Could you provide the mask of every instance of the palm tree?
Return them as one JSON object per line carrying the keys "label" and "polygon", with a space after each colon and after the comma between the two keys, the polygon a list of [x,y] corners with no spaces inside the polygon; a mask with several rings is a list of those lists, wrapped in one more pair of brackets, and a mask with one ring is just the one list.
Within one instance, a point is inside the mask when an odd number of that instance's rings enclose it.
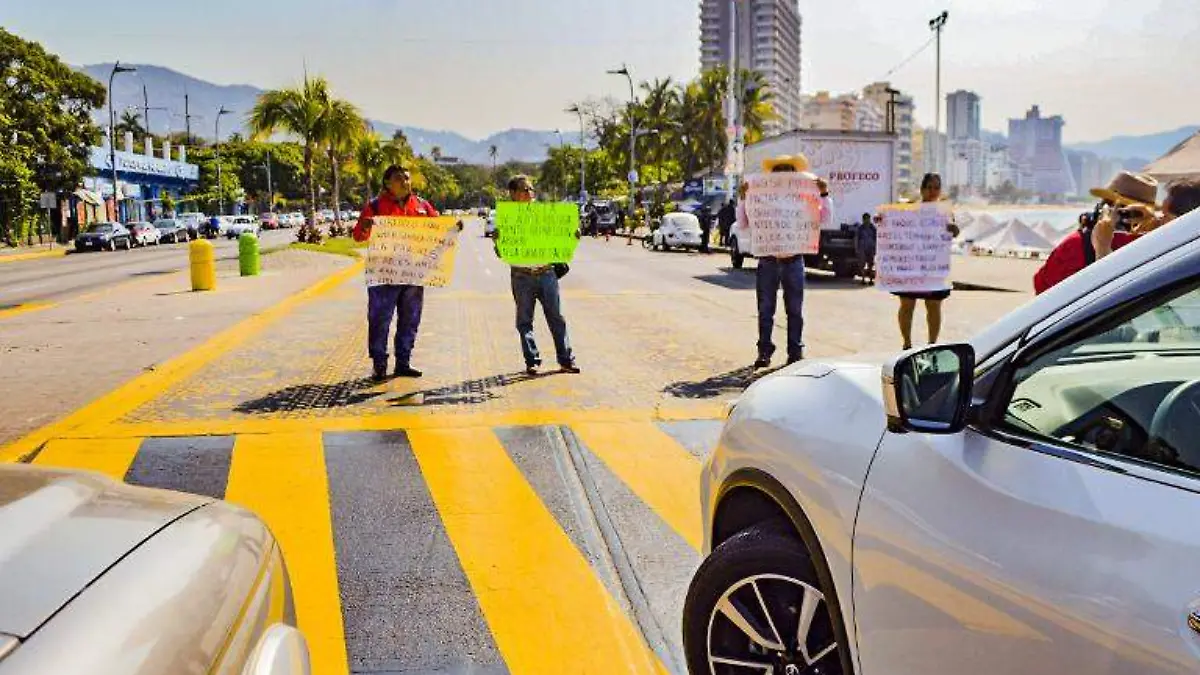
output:
{"label": "palm tree", "polygon": [[132,132],[135,137],[141,137],[146,134],[146,130],[141,123],[141,116],[132,110],[125,110],[121,115],[119,120],[115,126],[115,133],[119,135],[123,135],[128,132]]}
{"label": "palm tree", "polygon": [[762,139],[765,123],[779,118],[772,103],[774,97],[764,76],[758,71],[743,70],[738,74],[742,84],[742,93],[741,104],[743,124],[746,130],[745,141],[748,145]]}
{"label": "palm tree", "polygon": [[494,176],[496,169],[496,165],[498,157],[499,149],[497,145],[493,144],[489,146],[488,154],[491,159],[493,168],[492,172]]}
{"label": "palm tree", "polygon": [[640,87],[646,95],[641,105],[643,118],[643,125],[647,128],[660,130],[660,134],[652,135],[650,148],[647,157],[651,160],[651,164],[661,173],[664,150],[671,141],[667,130],[676,124],[673,119],[676,115],[679,102],[679,93],[671,77],[657,79],[652,82],[643,82]]}
{"label": "palm tree", "polygon": [[339,229],[341,224],[341,179],[340,166],[347,152],[353,148],[356,141],[366,133],[367,126],[356,107],[347,101],[330,98],[325,103],[323,126],[323,139],[327,145],[327,150],[333,176],[333,209],[335,222]]}
{"label": "palm tree", "polygon": [[364,187],[365,201],[369,201],[376,192],[376,184],[380,179],[383,172],[388,165],[401,163],[410,158],[411,152],[406,143],[402,144],[399,140],[386,141],[369,133],[356,140],[353,153],[353,164]]}
{"label": "palm tree", "polygon": [[313,178],[313,165],[315,152],[325,140],[325,102],[330,99],[328,83],[324,78],[317,77],[312,79],[306,78],[300,87],[268,91],[260,95],[250,115],[249,126],[255,139],[261,139],[279,131],[301,137],[304,147],[303,155],[305,184],[308,201],[308,223],[316,223],[316,196]]}
{"label": "palm tree", "polygon": [[431,157],[435,163],[439,161],[442,157],[442,150],[440,146],[432,146],[430,153]]}

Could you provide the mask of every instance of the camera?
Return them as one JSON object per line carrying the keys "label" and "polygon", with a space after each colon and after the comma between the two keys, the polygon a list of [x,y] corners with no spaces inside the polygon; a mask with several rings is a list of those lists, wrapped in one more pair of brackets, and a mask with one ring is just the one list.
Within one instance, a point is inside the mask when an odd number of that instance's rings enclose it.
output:
{"label": "camera", "polygon": [[1123,232],[1131,232],[1140,219],[1144,218],[1144,213],[1138,210],[1130,208],[1118,208],[1115,212],[1115,230]]}

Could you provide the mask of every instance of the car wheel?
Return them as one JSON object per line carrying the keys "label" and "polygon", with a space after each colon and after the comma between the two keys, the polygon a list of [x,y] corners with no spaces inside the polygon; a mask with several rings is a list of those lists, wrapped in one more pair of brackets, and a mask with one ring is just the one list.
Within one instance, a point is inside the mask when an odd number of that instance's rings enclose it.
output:
{"label": "car wheel", "polygon": [[105,246],[105,248],[111,252],[116,250],[116,245],[114,240],[109,240]]}
{"label": "car wheel", "polygon": [[756,672],[834,675],[850,675],[846,645],[839,643],[834,616],[804,546],[795,539],[765,527],[752,527],[721,543],[699,567],[688,590],[683,615],[684,651],[689,672],[718,675]]}
{"label": "car wheel", "polygon": [[745,257],[739,250],[737,246],[736,240],[734,240],[731,246],[731,264],[734,269],[742,269],[745,261]]}
{"label": "car wheel", "polygon": [[834,260],[833,266],[833,270],[835,277],[841,279],[848,278],[852,278],[858,274],[860,270],[859,264],[853,260],[844,259]]}

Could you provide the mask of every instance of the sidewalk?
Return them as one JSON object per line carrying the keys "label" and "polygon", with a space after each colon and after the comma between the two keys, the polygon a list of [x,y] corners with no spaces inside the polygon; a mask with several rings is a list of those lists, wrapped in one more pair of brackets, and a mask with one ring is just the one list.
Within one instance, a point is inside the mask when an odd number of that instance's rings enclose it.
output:
{"label": "sidewalk", "polygon": [[0,264],[48,257],[55,257],[64,255],[71,250],[70,245],[55,243],[50,243],[32,246],[0,247]]}

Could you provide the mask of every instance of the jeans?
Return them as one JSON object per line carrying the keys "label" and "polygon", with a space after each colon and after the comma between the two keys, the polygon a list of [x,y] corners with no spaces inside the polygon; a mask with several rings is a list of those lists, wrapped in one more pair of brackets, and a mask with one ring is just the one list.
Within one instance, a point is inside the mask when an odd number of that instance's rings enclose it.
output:
{"label": "jeans", "polygon": [[369,354],[374,363],[386,365],[388,357],[388,336],[393,317],[397,316],[397,326],[394,342],[397,366],[406,367],[410,362],[422,316],[424,287],[407,285],[381,285],[368,288],[368,314]]}
{"label": "jeans", "polygon": [[757,292],[759,329],[758,352],[760,358],[770,358],[776,349],[772,339],[778,289],[782,284],[784,297],[784,305],[787,317],[787,352],[789,362],[803,357],[803,297],[805,281],[805,269],[802,255],[785,262],[771,256],[758,259],[756,288]]}
{"label": "jeans", "polygon": [[574,365],[574,358],[568,336],[566,321],[562,314],[559,281],[552,269],[535,274],[514,268],[511,272],[511,285],[516,308],[516,327],[520,338],[522,351],[527,367],[541,365],[541,357],[535,341],[534,328],[535,303],[540,300],[546,320],[554,341],[557,360],[560,366]]}

